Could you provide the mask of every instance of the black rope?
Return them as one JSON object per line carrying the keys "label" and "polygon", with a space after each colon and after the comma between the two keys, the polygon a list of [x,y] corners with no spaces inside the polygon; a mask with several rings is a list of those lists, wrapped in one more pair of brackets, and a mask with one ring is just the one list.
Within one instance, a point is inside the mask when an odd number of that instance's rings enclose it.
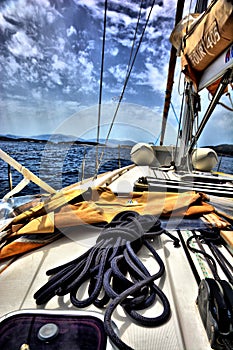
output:
{"label": "black rope", "polygon": [[[200,234],[198,236],[194,230],[193,232],[194,234],[188,238],[187,243],[188,248],[192,251],[196,253],[202,254],[205,258],[209,266],[214,277],[218,281],[222,281],[218,273],[216,261],[226,276],[230,283],[233,283],[232,272],[233,268],[229,261],[225,257],[217,247],[217,244],[221,244],[222,240],[218,232],[216,231],[206,229],[204,230],[200,230]],[[206,244],[209,248],[213,256],[212,256],[206,252],[202,244],[202,243]],[[191,240],[195,239],[200,249],[194,248],[191,244]]]}
{"label": "black rope", "polygon": [[[111,320],[112,314],[119,304],[136,324],[151,327],[156,327],[166,322],[170,316],[170,307],[168,299],[163,292],[154,282],[163,276],[165,272],[164,263],[148,240],[158,235],[165,233],[174,241],[174,246],[178,245],[178,239],[163,229],[160,222],[155,216],[149,215],[141,215],[132,211],[125,211],[115,216],[111,223],[107,224],[101,232],[96,241],[95,245],[82,255],[70,262],[47,271],[47,275],[51,276],[48,282],[37,291],[34,296],[38,305],[46,303],[55,296],[63,296],[70,293],[70,299],[73,305],[79,308],[83,308],[93,304],[98,307],[106,307],[105,318],[104,324],[106,332],[115,345],[120,349],[132,349],[122,341],[114,331]],[[141,249],[143,245],[147,248],[157,264],[159,268],[157,273],[151,275],[137,255],[137,252]],[[150,318],[142,316],[138,311],[146,308],[152,305],[158,298],[163,308],[160,315],[155,317]],[[85,282],[88,282],[88,296],[84,299],[79,299],[79,292]]]}
{"label": "black rope", "polygon": [[225,256],[218,247],[219,246],[224,245],[226,249],[225,243],[220,234],[220,230],[217,228],[211,229],[205,228],[207,229],[201,229],[200,232],[202,239],[204,242],[209,248],[212,254],[219,266],[222,270],[229,281],[231,283],[233,283],[233,278],[232,274],[233,270],[233,267],[231,263]]}
{"label": "black rope", "polygon": [[[225,257],[222,255],[220,250],[211,242],[207,242],[208,245],[214,257],[229,281],[232,285],[233,281],[232,268],[232,266],[227,260],[225,264]],[[230,271],[227,266],[229,264],[231,271]]]}

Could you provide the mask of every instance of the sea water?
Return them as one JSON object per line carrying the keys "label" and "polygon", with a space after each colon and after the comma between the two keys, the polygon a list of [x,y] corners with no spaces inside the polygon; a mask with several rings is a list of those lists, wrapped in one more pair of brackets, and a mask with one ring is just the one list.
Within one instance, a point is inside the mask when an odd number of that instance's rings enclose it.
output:
{"label": "sea water", "polygon": [[[79,144],[73,143],[50,143],[22,141],[0,141],[0,148],[8,154],[23,166],[39,177],[55,189],[58,190],[64,187],[87,178],[95,176],[97,167],[98,167],[98,174],[131,164],[130,155],[131,147],[127,146],[115,147],[108,147],[98,146],[98,155],[96,145]],[[0,199],[9,191],[8,170],[8,164],[0,159]],[[35,194],[41,192],[40,188],[36,185],[31,183],[20,192],[20,195]],[[23,176],[11,166],[11,172],[13,187],[23,179]]]}
{"label": "sea water", "polygon": [[[57,190],[86,178],[93,177],[96,172],[96,161],[98,158],[98,173],[102,173],[108,171],[131,164],[130,154],[131,146],[98,147],[98,157],[96,146],[92,145],[72,143],[52,143],[21,141],[15,141],[0,141],[0,148],[21,164],[23,166],[31,171],[55,189]],[[0,159],[0,199],[9,191],[8,170],[8,165]],[[228,173],[233,174],[233,157],[219,156],[221,161],[219,170],[216,166],[215,170]],[[40,188],[36,185],[31,183],[20,192],[20,195],[35,194],[41,192]],[[23,176],[11,167],[12,180],[13,188],[22,180]]]}

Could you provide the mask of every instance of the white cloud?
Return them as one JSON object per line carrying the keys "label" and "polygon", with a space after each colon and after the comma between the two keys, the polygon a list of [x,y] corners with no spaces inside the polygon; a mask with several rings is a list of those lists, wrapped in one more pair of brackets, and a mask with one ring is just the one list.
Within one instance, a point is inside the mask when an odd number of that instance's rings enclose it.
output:
{"label": "white cloud", "polygon": [[113,56],[117,56],[119,52],[119,49],[117,47],[113,47],[109,49],[109,53]]}
{"label": "white cloud", "polygon": [[124,82],[126,73],[126,67],[127,66],[123,65],[118,64],[118,65],[110,67],[109,70],[109,71],[114,77],[117,81],[117,82],[122,83]]}
{"label": "white cloud", "polygon": [[73,35],[74,33],[76,36],[77,32],[76,29],[72,26],[70,26],[67,30],[67,36],[69,37]]}
{"label": "white cloud", "polygon": [[62,85],[61,77],[60,77],[59,73],[58,73],[54,71],[53,71],[49,73],[48,74],[48,75],[51,79],[52,82],[58,85]]}
{"label": "white cloud", "polygon": [[67,64],[63,61],[59,59],[57,55],[53,55],[52,57],[52,61],[53,61],[52,65],[55,70],[63,70],[67,68]]}
{"label": "white cloud", "polygon": [[93,75],[94,69],[94,65],[92,61],[90,60],[89,59],[87,53],[83,52],[79,52],[78,62],[81,64],[79,73],[83,78],[83,83],[81,88],[80,91],[86,91],[84,92],[92,91],[94,90],[95,84],[95,79]]}
{"label": "white cloud", "polygon": [[176,10],[177,2],[176,0],[163,0],[163,4],[160,8],[158,5],[154,7],[153,11],[152,12],[152,18],[153,20],[157,18],[158,16],[168,18],[174,19],[174,14]]}
{"label": "white cloud", "polygon": [[145,64],[146,70],[144,74],[144,77],[145,79],[143,83],[144,85],[146,84],[150,86],[155,92],[158,92],[164,94],[164,93],[166,86],[166,79],[163,78],[166,76],[167,70],[167,66],[163,66],[159,68],[158,68],[151,63],[150,62],[146,62]]}
{"label": "white cloud", "polygon": [[[142,141],[153,142],[157,136],[158,130],[150,128],[152,124],[156,125],[157,121],[161,119],[154,111],[148,108],[135,104],[122,103],[119,110],[115,126],[110,135],[110,138],[130,139],[138,142]],[[54,132],[59,133],[72,134],[78,137],[95,138],[96,136],[97,125],[98,105],[94,105],[88,108],[80,108],[78,112],[65,118],[58,126],[58,122],[54,128]],[[116,108],[116,105],[112,103],[102,104],[101,133],[101,137],[106,137]],[[148,123],[142,123],[142,115],[147,117]]]}
{"label": "white cloud", "polygon": [[42,56],[35,45],[34,46],[34,41],[29,38],[23,31],[19,31],[13,35],[7,46],[9,50],[13,55],[17,57],[21,56],[25,58],[30,57],[36,57],[41,58]]}
{"label": "white cloud", "polygon": [[7,60],[6,62],[6,66],[5,67],[8,72],[8,73],[10,77],[14,76],[20,68],[20,64],[18,63],[17,62],[14,56],[10,56]]}
{"label": "white cloud", "polygon": [[108,18],[112,24],[121,24],[125,26],[123,27],[129,27],[131,24],[136,23],[136,19],[129,16],[129,15],[122,13],[121,13],[119,17],[119,12],[115,11],[109,11],[107,12]]}
{"label": "white cloud", "polygon": [[81,6],[87,8],[91,13],[93,17],[97,19],[99,18],[103,18],[103,9],[104,7],[103,2],[101,6],[99,0],[74,0],[74,4],[75,3],[79,6]]}

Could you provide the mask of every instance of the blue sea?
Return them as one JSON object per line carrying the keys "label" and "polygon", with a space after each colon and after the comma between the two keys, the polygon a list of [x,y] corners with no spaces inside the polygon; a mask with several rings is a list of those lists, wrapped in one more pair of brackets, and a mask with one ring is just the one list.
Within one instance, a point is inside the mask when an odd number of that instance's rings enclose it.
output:
{"label": "blue sea", "polygon": [[[57,190],[86,178],[93,177],[96,172],[96,161],[97,155],[96,146],[92,145],[88,145],[71,143],[40,143],[25,141],[0,141],[0,148],[8,154],[23,166],[31,171],[51,186]],[[131,164],[130,155],[131,147],[127,146],[115,147],[104,147],[98,146],[98,159],[101,159],[98,169],[98,173],[102,173],[114,169]],[[0,199],[9,191],[8,172],[8,164],[0,159]],[[40,188],[36,185],[30,182],[20,193],[20,195],[35,194],[41,192]],[[12,183],[14,188],[23,178],[22,175],[11,166]]]}
{"label": "blue sea", "polygon": [[[57,190],[86,178],[94,176],[96,172],[96,146],[71,143],[40,143],[25,141],[0,141],[0,148],[16,160],[23,166],[31,171]],[[101,160],[98,173],[102,173],[108,171],[131,164],[130,153],[132,147],[126,146],[119,147],[98,147],[98,156]],[[0,199],[9,191],[8,172],[8,165],[0,159]],[[215,170],[233,174],[233,157],[221,156],[220,158],[220,167]],[[30,183],[20,193],[20,195],[35,194],[42,192],[37,185]],[[24,177],[11,167],[13,188]]]}

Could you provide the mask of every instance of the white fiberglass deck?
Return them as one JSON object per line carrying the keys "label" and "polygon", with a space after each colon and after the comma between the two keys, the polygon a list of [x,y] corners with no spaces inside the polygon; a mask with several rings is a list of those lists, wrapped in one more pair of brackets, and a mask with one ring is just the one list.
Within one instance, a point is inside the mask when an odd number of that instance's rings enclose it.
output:
{"label": "white fiberglass deck", "polygon": [[[210,348],[208,342],[195,302],[197,294],[197,284],[193,277],[192,272],[188,264],[182,248],[174,248],[171,240],[166,238],[161,239],[157,238],[153,244],[165,264],[166,270],[166,276],[164,280],[160,280],[159,284],[162,288],[169,300],[172,311],[171,319],[163,326],[156,328],[146,328],[135,325],[124,313],[120,307],[114,314],[114,320],[118,327],[122,339],[135,350],[154,349],[166,349],[179,350],[183,349],[192,350],[204,350]],[[0,275],[0,306],[1,316],[11,311],[37,308],[34,300],[33,295],[48,279],[45,273],[48,269],[69,261],[83,253],[86,249],[94,244],[98,233],[88,232],[90,230],[80,227],[69,237],[60,239],[56,242],[23,257],[17,260]],[[55,297],[46,305],[46,309],[59,310],[75,310],[68,297],[62,298]],[[151,272],[155,272],[158,267],[147,251],[143,250],[140,254],[141,259],[145,262]],[[147,315],[154,316],[161,311],[159,300],[150,310],[146,311]],[[104,312],[94,307],[90,307],[90,311]]]}
{"label": "white fiberglass deck", "polygon": [[[165,277],[157,281],[170,302],[171,310],[171,318],[163,325],[156,328],[147,328],[135,325],[132,321],[123,311],[120,306],[114,314],[114,320],[118,328],[121,339],[135,350],[210,350],[210,346],[197,308],[196,301],[198,290],[198,286],[182,247],[174,248],[172,239],[163,235],[154,239],[153,245],[163,261],[166,269]],[[45,272],[51,268],[70,261],[79,256],[94,245],[100,229],[90,225],[76,227],[64,237],[55,242],[26,255],[17,260],[0,274],[0,317],[12,311],[28,309],[41,309],[37,307],[33,296],[36,291],[49,280]],[[140,176],[154,176],[153,170],[146,167],[134,167],[120,176],[110,187],[115,192],[131,192],[133,184]],[[46,304],[45,309],[50,310],[77,310],[71,303],[68,296],[64,297],[55,297]],[[139,256],[151,273],[156,273],[158,268],[150,253],[144,248],[140,251]],[[153,307],[145,311],[145,315],[153,317],[161,312],[161,306],[158,300]],[[103,314],[105,311],[92,306],[87,309]],[[183,235],[189,234],[186,230]],[[178,234],[174,230],[172,234]]]}

